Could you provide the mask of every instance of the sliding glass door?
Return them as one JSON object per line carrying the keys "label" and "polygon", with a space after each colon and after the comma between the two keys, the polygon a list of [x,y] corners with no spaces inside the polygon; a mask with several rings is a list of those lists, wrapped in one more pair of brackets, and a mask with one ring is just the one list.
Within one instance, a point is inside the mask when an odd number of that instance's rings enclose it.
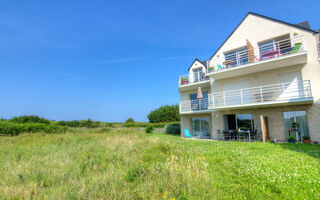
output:
{"label": "sliding glass door", "polygon": [[303,136],[305,135],[309,135],[308,123],[307,118],[307,112],[305,111],[290,111],[286,112],[283,112],[283,118],[286,136],[287,138],[291,136],[296,138],[296,140],[301,141]]}
{"label": "sliding glass door", "polygon": [[192,130],[191,135],[195,137],[206,138],[210,137],[210,121],[208,117],[204,117],[206,118],[192,118],[191,121]]}

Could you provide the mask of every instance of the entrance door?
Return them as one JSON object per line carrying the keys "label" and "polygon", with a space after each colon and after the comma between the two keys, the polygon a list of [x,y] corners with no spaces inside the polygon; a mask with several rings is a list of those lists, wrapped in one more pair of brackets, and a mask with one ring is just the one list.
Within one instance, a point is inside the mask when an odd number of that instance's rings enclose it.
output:
{"label": "entrance door", "polygon": [[192,118],[192,124],[191,122],[192,127],[192,131],[191,135],[195,137],[203,138],[207,138],[210,137],[210,126],[209,124],[210,122],[208,117],[203,117],[205,118]]}

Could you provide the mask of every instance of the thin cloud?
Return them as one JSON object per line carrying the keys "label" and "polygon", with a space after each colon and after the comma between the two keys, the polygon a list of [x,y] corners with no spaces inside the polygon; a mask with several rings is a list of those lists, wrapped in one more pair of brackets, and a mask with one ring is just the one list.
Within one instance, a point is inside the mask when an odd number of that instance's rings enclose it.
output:
{"label": "thin cloud", "polygon": [[144,57],[131,57],[133,58],[128,58],[114,59],[101,61],[95,62],[88,62],[84,64],[95,65],[112,64],[118,64],[134,62],[138,61],[142,61],[151,59],[152,58]]}
{"label": "thin cloud", "polygon": [[6,34],[2,33],[3,34],[0,39],[4,41],[0,41],[0,42],[4,43],[8,43],[8,47],[12,48],[19,45],[14,44],[18,39],[20,43],[19,48],[23,46],[22,42],[28,47],[36,45],[39,45],[51,48],[58,49],[71,49],[75,48],[65,41],[62,41],[58,34],[51,31],[48,31],[48,27],[39,26],[29,22],[29,21],[24,18],[2,12],[0,12],[0,28],[4,28],[8,31]]}
{"label": "thin cloud", "polygon": [[69,82],[83,80],[94,82],[95,82],[95,80],[83,75],[70,73],[66,73],[62,71],[50,70],[46,70],[42,72],[47,73],[51,75],[53,74],[56,75],[63,77],[64,77],[65,82],[66,81],[71,81]]}
{"label": "thin cloud", "polygon": [[166,60],[164,61],[171,60],[177,60],[190,59],[194,57],[188,56],[173,56],[169,57],[163,57],[158,60]]}

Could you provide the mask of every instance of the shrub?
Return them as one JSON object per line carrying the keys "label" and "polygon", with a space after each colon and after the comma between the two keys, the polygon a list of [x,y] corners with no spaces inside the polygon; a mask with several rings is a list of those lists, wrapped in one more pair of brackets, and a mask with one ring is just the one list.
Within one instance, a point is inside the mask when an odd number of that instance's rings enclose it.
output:
{"label": "shrub", "polygon": [[55,125],[54,124],[34,123],[20,123],[4,122],[0,122],[0,135],[17,135],[24,132],[33,133],[37,132],[52,133],[61,133],[66,132],[67,128],[68,127]]}
{"label": "shrub", "polygon": [[168,134],[180,134],[180,124],[176,123],[177,124],[168,124],[165,128],[165,132]]}
{"label": "shrub", "polygon": [[111,123],[106,122],[105,125],[105,127],[113,127],[113,124]]}
{"label": "shrub", "polygon": [[150,122],[173,122],[180,121],[179,110],[179,105],[177,104],[173,105],[168,105],[162,106],[159,108],[155,110],[153,110],[149,113],[148,118]]}
{"label": "shrub", "polygon": [[124,122],[127,123],[134,123],[135,122],[133,118],[129,118]]}
{"label": "shrub", "polygon": [[151,125],[149,125],[145,128],[145,132],[148,133],[152,133],[152,132],[154,129],[155,128]]}
{"label": "shrub", "polygon": [[84,120],[78,121],[80,120],[64,121],[59,121],[55,123],[58,125],[59,125],[71,127],[80,127],[95,128],[100,126],[101,124],[101,122],[97,121],[93,121],[90,119],[86,120]]}
{"label": "shrub", "polygon": [[310,136],[308,135],[304,135],[303,138],[305,140],[310,140]]}
{"label": "shrub", "polygon": [[164,128],[167,124],[176,123],[178,122],[166,122],[158,123],[142,122],[135,122],[133,123],[126,123],[122,124],[122,127],[146,127],[150,125],[151,125],[155,128]]}
{"label": "shrub", "polygon": [[50,121],[44,118],[40,118],[39,116],[27,115],[23,115],[25,116],[14,117],[10,119],[11,122],[16,123],[40,123],[49,124],[50,122]]}

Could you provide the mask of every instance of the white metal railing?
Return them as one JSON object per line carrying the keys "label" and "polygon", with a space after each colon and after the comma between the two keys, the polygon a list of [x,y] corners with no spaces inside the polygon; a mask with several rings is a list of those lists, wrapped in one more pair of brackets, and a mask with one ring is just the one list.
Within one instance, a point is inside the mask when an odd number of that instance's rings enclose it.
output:
{"label": "white metal railing", "polygon": [[194,74],[194,76],[193,77],[188,74],[180,76],[179,81],[179,86],[186,85],[199,82],[205,81],[209,80],[209,77],[204,74],[206,73],[201,73],[199,74]]}
{"label": "white metal railing", "polygon": [[202,99],[190,100],[185,101],[181,101],[180,104],[180,111],[181,113],[186,112],[190,112],[199,111],[208,110],[208,98],[206,98]]}
{"label": "white metal railing", "polygon": [[251,49],[244,48],[244,49],[231,54],[227,53],[217,58],[207,61],[208,66],[207,73],[214,73],[214,72],[228,69],[245,65],[247,64],[259,62],[273,58],[281,57],[285,55],[293,54],[298,53],[304,51],[304,38],[305,37],[301,36],[294,37],[280,40],[269,41],[271,42],[261,45],[257,48],[249,48]]}
{"label": "white metal railing", "polygon": [[311,85],[309,80],[305,80],[301,81],[295,81],[291,82],[268,85],[257,87],[246,88],[234,90],[230,90],[222,92],[213,93],[209,94],[209,109],[215,109],[215,108],[241,105],[254,104],[282,101],[286,101],[296,99],[308,98],[312,97],[311,89]]}

